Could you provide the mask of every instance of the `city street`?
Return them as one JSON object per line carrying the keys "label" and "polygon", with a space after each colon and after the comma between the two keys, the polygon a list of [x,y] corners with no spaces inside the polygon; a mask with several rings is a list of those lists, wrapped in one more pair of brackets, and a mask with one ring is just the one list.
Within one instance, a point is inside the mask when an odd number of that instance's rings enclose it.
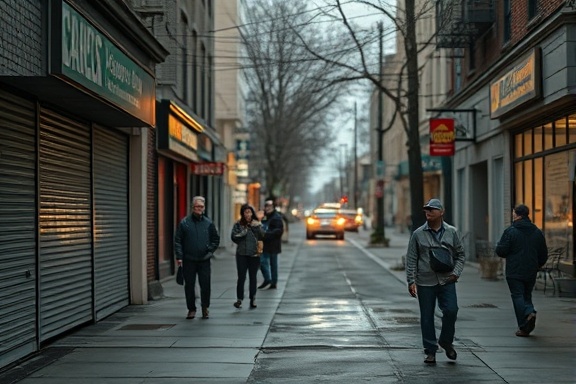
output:
{"label": "city street", "polygon": [[172,280],[164,283],[166,298],[141,306],[130,306],[96,324],[87,326],[54,342],[35,357],[1,374],[0,383],[46,384],[67,383],[154,384],[197,383],[352,383],[363,382],[386,383],[574,383],[576,379],[576,299],[555,297],[540,290],[534,292],[535,305],[539,312],[536,329],[530,338],[517,338],[513,310],[505,281],[482,281],[475,263],[468,263],[457,287],[460,307],[455,345],[459,358],[454,363],[439,352],[436,366],[425,366],[420,338],[418,302],[409,296],[404,279],[404,272],[396,268],[405,252],[409,236],[388,228],[386,234],[392,241],[389,248],[368,247],[369,231],[347,233],[344,241],[327,238],[306,240],[302,223],[291,223],[289,240],[280,257],[280,279],[277,290],[258,291],[256,300],[258,308],[251,310],[245,302],[241,310],[234,308],[236,272],[232,250],[219,251],[213,265],[212,300],[209,319],[187,320],[183,289]]}

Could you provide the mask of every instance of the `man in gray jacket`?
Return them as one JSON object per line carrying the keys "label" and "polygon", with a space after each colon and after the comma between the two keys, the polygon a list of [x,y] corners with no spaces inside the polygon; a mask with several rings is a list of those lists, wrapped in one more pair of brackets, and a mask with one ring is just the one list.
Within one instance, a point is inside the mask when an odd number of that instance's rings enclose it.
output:
{"label": "man in gray jacket", "polygon": [[178,266],[183,266],[185,296],[188,310],[187,319],[193,319],[196,314],[195,291],[196,275],[198,275],[200,290],[202,313],[202,319],[208,319],[211,293],[211,258],[219,245],[220,237],[215,225],[204,215],[205,205],[205,198],[201,196],[195,196],[192,202],[193,207],[192,214],[184,218],[179,224],[176,231],[174,245],[175,253]]}
{"label": "man in gray jacket", "polygon": [[[427,222],[414,231],[410,239],[406,259],[406,273],[409,293],[413,297],[418,297],[420,312],[420,322],[424,351],[426,355],[424,362],[428,364],[435,364],[438,345],[444,349],[448,358],[454,360],[458,357],[453,345],[458,308],[456,290],[455,285],[463,269],[465,258],[464,250],[457,229],[443,221],[444,209],[439,199],[431,199],[424,207]],[[454,265],[453,270],[448,272],[436,272],[432,269],[430,261],[430,250],[435,248],[444,248],[450,251]],[[436,338],[434,315],[437,300],[443,315],[440,336]]]}

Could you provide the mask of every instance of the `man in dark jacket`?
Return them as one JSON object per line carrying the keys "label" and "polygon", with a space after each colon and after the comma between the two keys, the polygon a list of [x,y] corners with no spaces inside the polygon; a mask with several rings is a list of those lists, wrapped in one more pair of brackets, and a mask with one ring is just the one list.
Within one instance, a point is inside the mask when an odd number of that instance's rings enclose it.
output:
{"label": "man in dark jacket", "polygon": [[548,256],[547,244],[542,231],[529,220],[529,208],[522,204],[515,207],[512,214],[513,223],[504,232],[495,250],[498,256],[506,259],[506,277],[511,295],[518,326],[517,336],[526,337],[534,330],[536,322],[536,311],[532,302],[532,292],[535,285],[538,269],[546,263]]}
{"label": "man in dark jacket", "polygon": [[264,247],[263,252],[260,258],[261,265],[260,267],[265,281],[257,288],[261,289],[266,289],[269,285],[269,289],[276,289],[278,276],[278,254],[281,253],[281,240],[283,232],[283,221],[280,213],[276,211],[273,197],[265,200],[264,212],[265,214],[262,220],[262,224],[265,230],[264,243]]}
{"label": "man in dark jacket", "polygon": [[192,214],[184,218],[179,224],[176,231],[174,245],[175,253],[178,266],[183,266],[185,296],[188,310],[187,319],[193,319],[196,314],[195,292],[196,276],[198,274],[203,319],[208,319],[211,293],[211,258],[219,245],[220,237],[215,225],[204,215],[205,203],[205,198],[201,196],[195,196],[192,202],[193,207]]}

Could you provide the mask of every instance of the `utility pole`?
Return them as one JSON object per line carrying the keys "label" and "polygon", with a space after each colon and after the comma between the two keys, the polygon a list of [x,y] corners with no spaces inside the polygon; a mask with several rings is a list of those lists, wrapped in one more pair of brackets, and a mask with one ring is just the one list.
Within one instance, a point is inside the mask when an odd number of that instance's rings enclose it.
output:
{"label": "utility pole", "polygon": [[346,150],[347,144],[345,143],[340,143],[339,157],[341,158],[341,193],[340,198],[348,194],[349,182],[348,184],[347,159],[347,148]]}
{"label": "utility pole", "polygon": [[383,152],[383,94],[382,90],[383,82],[383,26],[382,22],[378,22],[379,38],[379,78],[378,101],[378,117],[377,121],[378,143],[378,157],[376,167],[376,185],[377,215],[377,224],[374,232],[371,237],[371,244],[381,244],[388,247],[388,241],[385,236],[384,213],[384,185],[383,181],[384,175]]}
{"label": "utility pole", "polygon": [[353,194],[354,194],[353,198],[354,208],[357,209],[358,207],[358,167],[357,144],[357,104],[355,101],[354,112],[354,147],[353,151],[354,159],[354,169]]}

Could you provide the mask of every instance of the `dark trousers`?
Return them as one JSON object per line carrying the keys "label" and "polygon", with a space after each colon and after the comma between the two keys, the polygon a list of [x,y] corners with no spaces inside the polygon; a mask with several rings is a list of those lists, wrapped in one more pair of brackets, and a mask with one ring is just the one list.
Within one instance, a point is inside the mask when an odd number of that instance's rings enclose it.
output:
{"label": "dark trousers", "polygon": [[197,274],[200,290],[201,306],[207,308],[210,306],[211,287],[211,259],[203,261],[193,261],[184,259],[183,262],[184,287],[186,299],[187,307],[189,311],[196,311],[195,294],[196,276]]}
{"label": "dark trousers", "polygon": [[[445,285],[425,286],[418,285],[417,289],[420,312],[420,319],[423,345],[426,354],[436,353],[439,344],[446,344],[450,345],[453,343],[458,310],[456,288],[455,283],[449,283]],[[437,341],[436,334],[434,321],[435,315],[436,301],[442,313],[441,332]]]}
{"label": "dark trousers", "polygon": [[522,280],[521,279],[507,278],[507,281],[511,295],[517,323],[519,328],[523,328],[526,324],[526,317],[530,314],[536,312],[532,300],[532,294],[535,284],[535,276],[534,278]]}
{"label": "dark trousers", "polygon": [[252,301],[255,297],[257,289],[257,273],[259,269],[260,265],[260,259],[257,255],[256,257],[236,255],[236,262],[238,278],[237,283],[237,300],[244,300],[244,288],[246,277],[246,272],[248,272],[249,278],[249,297]]}

